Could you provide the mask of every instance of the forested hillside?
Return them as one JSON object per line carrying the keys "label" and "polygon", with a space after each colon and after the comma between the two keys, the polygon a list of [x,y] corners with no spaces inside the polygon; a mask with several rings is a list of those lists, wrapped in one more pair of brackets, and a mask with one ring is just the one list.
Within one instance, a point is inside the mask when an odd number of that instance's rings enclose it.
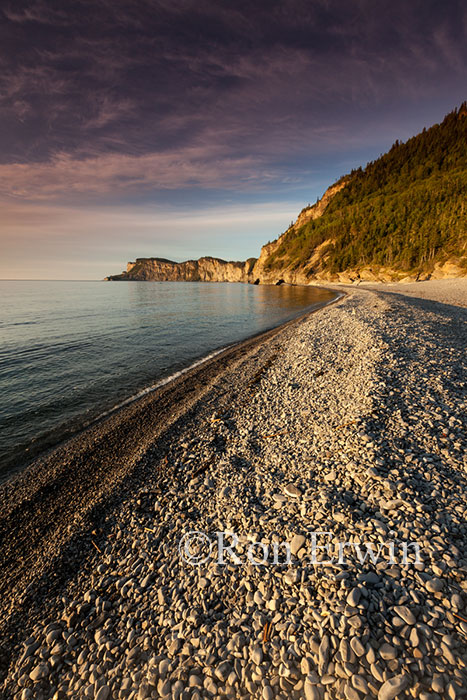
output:
{"label": "forested hillside", "polygon": [[265,272],[278,273],[282,270],[300,270],[309,278],[368,268],[393,270],[402,274],[427,273],[448,261],[467,271],[466,201],[467,197],[467,107],[465,103],[448,115],[444,120],[403,143],[396,141],[389,152],[365,167],[353,171],[341,181],[346,185],[334,195],[321,216],[306,221],[307,208],[292,227],[271,248],[271,252],[262,263]]}

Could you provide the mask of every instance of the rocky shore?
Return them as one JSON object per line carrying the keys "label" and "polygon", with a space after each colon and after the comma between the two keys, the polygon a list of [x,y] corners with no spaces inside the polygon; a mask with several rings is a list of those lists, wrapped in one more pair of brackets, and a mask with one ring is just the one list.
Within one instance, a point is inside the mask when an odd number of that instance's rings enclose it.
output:
{"label": "rocky shore", "polygon": [[[349,287],[345,297],[329,307],[247,343],[134,406],[49,456],[15,484],[3,488],[0,521],[4,538],[0,599],[3,679],[0,692],[8,699],[90,698],[100,700],[235,698],[324,700],[378,698],[454,699],[467,696],[467,468],[465,454],[465,309],[441,302]],[[313,559],[313,541],[321,548]]]}

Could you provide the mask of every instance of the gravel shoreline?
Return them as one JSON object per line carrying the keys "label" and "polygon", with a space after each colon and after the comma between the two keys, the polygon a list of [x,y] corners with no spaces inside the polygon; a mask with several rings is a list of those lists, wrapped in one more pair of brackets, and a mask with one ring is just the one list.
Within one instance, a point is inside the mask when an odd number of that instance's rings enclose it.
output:
{"label": "gravel shoreline", "polygon": [[462,278],[434,280],[430,280],[411,283],[376,283],[374,284],[364,283],[361,287],[380,291],[385,291],[406,296],[421,298],[458,306],[467,307],[467,277]]}
{"label": "gravel shoreline", "polygon": [[[254,340],[163,392],[159,401],[127,408],[134,429],[123,435],[125,459],[120,462],[107,450],[126,423],[116,416],[98,442],[90,432],[82,460],[94,455],[94,465],[82,464],[83,491],[62,466],[51,481],[38,479],[32,499],[10,493],[2,509],[2,527],[9,525],[1,602],[3,626],[3,698],[81,698],[145,700],[152,698],[303,698],[317,700],[373,698],[455,698],[467,695],[467,558],[465,430],[465,309],[433,301],[347,287],[347,296],[329,307]],[[217,547],[200,567],[184,561],[178,548],[181,536],[195,530],[218,542],[217,532],[236,533],[241,564],[216,562]],[[384,556],[376,562],[359,560],[357,547],[347,546],[344,563],[311,563],[309,546],[312,532],[332,532],[327,541],[381,545]],[[271,562],[256,566],[246,555],[253,541],[257,558],[275,542],[291,545],[290,566]],[[34,524],[28,532],[28,521],[46,495],[39,551],[28,551],[28,537],[38,537]],[[73,505],[94,487],[96,496],[76,514]],[[399,559],[404,544],[416,542],[420,548],[407,547],[407,564]],[[74,497],[54,504],[55,495],[65,489]],[[31,560],[15,561],[21,545]],[[61,464],[72,457],[62,448]]]}

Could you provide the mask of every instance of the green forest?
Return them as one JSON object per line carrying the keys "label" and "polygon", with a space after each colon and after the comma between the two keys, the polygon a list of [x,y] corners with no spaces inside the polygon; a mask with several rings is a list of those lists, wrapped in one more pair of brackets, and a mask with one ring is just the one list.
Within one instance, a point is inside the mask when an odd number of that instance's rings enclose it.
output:
{"label": "green forest", "polygon": [[[334,273],[366,267],[386,268],[409,273],[429,271],[437,264],[449,260],[467,268],[466,196],[467,192],[467,104],[463,103],[460,108],[447,115],[444,120],[403,143],[397,141],[385,155],[344,177],[348,184],[333,197],[322,216],[298,228],[292,226],[285,234],[280,245],[266,261],[266,269],[305,268],[309,277],[319,270],[327,270]],[[310,259],[317,246],[321,245],[319,261],[311,265]]]}

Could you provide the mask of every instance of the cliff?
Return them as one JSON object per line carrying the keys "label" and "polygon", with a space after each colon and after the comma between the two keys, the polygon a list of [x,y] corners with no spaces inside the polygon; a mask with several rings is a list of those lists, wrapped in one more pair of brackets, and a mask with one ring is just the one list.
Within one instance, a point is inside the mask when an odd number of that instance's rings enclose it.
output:
{"label": "cliff", "polygon": [[[284,257],[283,263],[271,268],[268,262],[273,258],[280,255],[280,251],[289,237],[309,222],[317,219],[322,216],[334,196],[344,188],[347,182],[347,178],[343,178],[337,183],[329,187],[315,205],[304,208],[300,213],[296,221],[280,236],[274,241],[263,246],[260,255],[253,268],[252,277],[264,284],[276,284],[280,280],[292,284],[309,284],[311,280],[307,270],[319,259],[321,250],[317,250],[310,260],[308,266],[298,268]],[[320,276],[314,275],[314,279],[331,279],[325,275]]]}
{"label": "cliff", "polygon": [[465,192],[467,188],[467,104],[445,116],[443,121],[403,143],[396,141],[388,153],[343,177],[328,189],[317,203],[302,210],[294,223],[274,241],[263,246],[258,259],[251,258],[245,262],[232,262],[210,257],[178,263],[160,258],[140,258],[128,264],[126,272],[105,278],[111,280],[197,281],[310,284],[314,282],[405,281],[459,277],[467,275],[467,241],[465,221]]}
{"label": "cliff", "polygon": [[252,258],[244,262],[228,261],[212,257],[203,257],[197,260],[190,260],[179,263],[161,258],[139,258],[134,262],[128,262],[126,271],[118,275],[113,275],[106,278],[107,281],[122,281],[126,280],[143,281],[182,281],[223,282],[251,282],[251,272],[256,259]]}
{"label": "cliff", "polygon": [[276,250],[280,247],[283,240],[291,231],[322,215],[333,196],[343,188],[346,182],[345,178],[329,188],[315,205],[304,208],[300,213],[295,223],[275,241],[263,246],[259,258],[250,258],[244,262],[238,261],[227,261],[217,258],[208,256],[195,260],[190,260],[178,263],[164,258],[138,258],[133,262],[128,262],[126,270],[119,274],[106,277],[104,281],[191,281],[214,282],[237,282],[263,284],[276,284],[281,280],[287,283],[300,284],[308,283],[309,279],[300,271],[289,270],[285,268],[279,272],[267,270],[265,263]]}

